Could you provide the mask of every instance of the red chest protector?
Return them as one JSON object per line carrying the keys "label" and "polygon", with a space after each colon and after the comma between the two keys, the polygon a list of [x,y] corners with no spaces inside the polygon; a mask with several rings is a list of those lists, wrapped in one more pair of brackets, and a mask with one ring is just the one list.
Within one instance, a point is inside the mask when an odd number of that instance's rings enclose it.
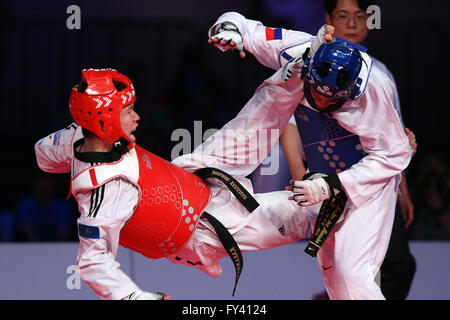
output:
{"label": "red chest protector", "polygon": [[94,189],[111,180],[118,177],[123,177],[139,187],[140,195],[138,203],[131,218],[122,229],[120,235],[120,245],[140,253],[149,258],[156,259],[171,255],[186,245],[196,228],[202,213],[209,203],[211,196],[209,188],[199,177],[159,157],[136,145],[132,150],[115,163],[105,163],[85,169],[72,178],[72,191],[74,195],[81,190]]}
{"label": "red chest protector", "polygon": [[140,200],[135,212],[130,221],[122,228],[120,236],[120,245],[141,253],[147,257],[155,259],[167,256],[174,253],[186,245],[196,228],[201,214],[209,202],[211,194],[209,188],[199,177],[139,147],[135,146],[139,163],[139,177],[138,184],[141,190]]}

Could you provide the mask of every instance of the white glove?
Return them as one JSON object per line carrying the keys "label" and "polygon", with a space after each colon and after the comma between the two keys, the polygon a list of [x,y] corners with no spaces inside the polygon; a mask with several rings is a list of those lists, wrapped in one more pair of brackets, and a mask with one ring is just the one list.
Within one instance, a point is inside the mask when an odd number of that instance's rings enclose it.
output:
{"label": "white glove", "polygon": [[288,81],[294,73],[301,73],[303,62],[302,56],[298,56],[298,57],[293,58],[288,62],[284,65],[282,70],[281,75],[283,81]]}
{"label": "white glove", "polygon": [[147,292],[140,290],[138,290],[127,296],[121,300],[168,300],[171,298],[162,293],[153,293]]}
{"label": "white glove", "polygon": [[304,207],[310,206],[321,202],[331,197],[330,188],[327,182],[322,177],[317,179],[309,180],[292,180],[292,190],[294,194],[293,199],[300,205]]}
{"label": "white glove", "polygon": [[[335,28],[328,25],[323,25],[319,30],[316,36],[311,42],[311,47],[308,55],[311,59],[313,57],[321,45],[325,43],[330,43],[334,41],[335,41],[334,29]],[[330,30],[332,30],[331,35],[332,33],[333,41],[329,41],[325,40],[324,35],[327,34],[325,33],[330,34]]]}
{"label": "white glove", "polygon": [[[222,23],[216,28],[215,33],[211,38],[215,38],[219,41],[213,45],[217,47],[223,51],[225,51],[231,48],[234,48],[240,51],[244,50],[243,45],[243,40],[241,35],[237,27],[233,23],[229,22]],[[232,47],[228,44],[232,41],[237,45]],[[220,44],[221,40],[225,40],[227,44],[225,45]]]}

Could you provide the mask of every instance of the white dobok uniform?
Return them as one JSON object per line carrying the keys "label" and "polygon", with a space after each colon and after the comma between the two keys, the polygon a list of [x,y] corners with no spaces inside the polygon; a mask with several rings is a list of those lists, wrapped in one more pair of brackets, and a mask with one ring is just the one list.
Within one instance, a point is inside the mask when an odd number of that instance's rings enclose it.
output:
{"label": "white dobok uniform", "polygon": [[[75,196],[80,212],[78,225],[94,226],[97,236],[79,234],[79,245],[77,264],[81,276],[102,299],[121,299],[137,290],[138,286],[120,269],[119,263],[115,260],[118,248],[120,230],[131,217],[141,192],[134,182],[140,176],[134,148],[114,163],[95,163],[103,160],[82,161],[75,157],[74,143],[82,138],[81,128],[73,124],[68,127],[39,140],[34,147],[39,167],[46,172],[57,173],[71,173],[73,177],[93,165],[107,167],[99,178],[106,182],[96,189],[76,192]],[[235,177],[249,192],[253,193],[251,182],[245,177],[253,171],[267,155],[295,110],[302,87],[300,79],[293,77],[289,82],[282,82],[279,70],[258,88],[253,96],[237,116],[190,154],[178,157],[171,162],[191,172],[204,167],[216,167]],[[283,191],[254,195],[260,206],[250,214],[226,186],[214,179],[206,179],[212,194],[211,200],[205,211],[220,221],[231,233],[242,251],[266,249],[293,242],[311,236],[311,222],[320,205],[304,209],[288,198],[291,192]],[[185,247],[167,257],[172,262],[196,267],[214,277],[218,277],[222,271],[218,258],[227,257],[226,252],[209,222],[201,219],[195,232]],[[109,180],[108,170],[111,166],[122,170],[122,176]],[[199,219],[198,213],[185,212],[190,221]]]}
{"label": "white dobok uniform", "polygon": [[[383,261],[388,245],[394,217],[398,186],[401,180],[401,173],[408,165],[412,155],[412,151],[396,111],[392,104],[395,93],[395,84],[378,68],[372,68],[371,58],[366,53],[360,52],[364,60],[360,76],[363,80],[360,92],[355,99],[346,103],[339,109],[330,114],[340,127],[359,137],[361,148],[366,154],[363,158],[346,170],[336,172],[348,198],[345,209],[335,226],[318,253],[318,261],[330,299],[385,299],[374,279]],[[237,26],[242,36],[244,48],[255,56],[257,60],[267,67],[278,69],[292,58],[302,54],[310,44],[312,36],[302,32],[277,28],[268,28],[258,21],[250,20],[235,12],[229,12],[220,16],[208,33],[211,38],[217,25],[223,22],[230,22]],[[325,133],[317,147],[332,152],[333,143],[326,145],[331,139]],[[302,96],[299,103],[314,111]]]}

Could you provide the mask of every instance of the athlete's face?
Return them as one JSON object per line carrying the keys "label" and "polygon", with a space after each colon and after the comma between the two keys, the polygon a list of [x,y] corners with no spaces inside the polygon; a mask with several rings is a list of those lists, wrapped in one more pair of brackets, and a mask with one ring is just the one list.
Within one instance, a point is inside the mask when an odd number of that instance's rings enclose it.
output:
{"label": "athlete's face", "polygon": [[335,29],[334,31],[335,35],[346,40],[359,44],[367,37],[368,33],[367,20],[368,14],[359,7],[357,0],[338,0],[337,5],[330,15],[325,16],[327,24],[333,25]]}
{"label": "athlete's face", "polygon": [[139,115],[135,112],[134,108],[134,104],[124,107],[121,112],[120,117],[120,118],[122,129],[129,139],[134,143],[136,142],[136,139],[133,133],[136,129],[138,125],[138,122],[140,119]]}
{"label": "athlete's face", "polygon": [[333,104],[337,103],[339,100],[339,98],[332,98],[326,97],[314,90],[310,87],[309,89],[311,94],[313,98],[317,108],[320,110],[322,110]]}

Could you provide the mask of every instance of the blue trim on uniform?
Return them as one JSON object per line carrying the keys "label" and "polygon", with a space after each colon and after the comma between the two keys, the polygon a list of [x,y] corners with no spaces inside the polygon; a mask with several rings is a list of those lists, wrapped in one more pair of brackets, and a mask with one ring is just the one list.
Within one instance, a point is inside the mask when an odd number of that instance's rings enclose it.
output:
{"label": "blue trim on uniform", "polygon": [[283,57],[287,60],[289,61],[293,58],[285,51],[280,55]]}
{"label": "blue trim on uniform", "polygon": [[310,43],[311,39],[306,41],[305,41],[288,47],[283,49],[281,53],[278,56],[278,62],[280,67],[282,67],[283,66],[281,62],[281,56],[285,57],[283,56],[283,52],[284,53],[288,50],[295,47],[303,45],[306,43]]}
{"label": "blue trim on uniform", "polygon": [[100,231],[99,227],[86,225],[79,223],[78,226],[79,236],[92,239],[100,239]]}
{"label": "blue trim on uniform", "polygon": [[63,131],[67,130],[65,129],[66,128],[62,129],[54,133],[53,142],[53,146],[56,146],[58,142],[59,138],[59,137]]}
{"label": "blue trim on uniform", "polygon": [[[359,92],[355,97],[355,98],[350,101],[354,101],[357,100],[361,98],[365,92],[366,91],[369,80],[369,77],[373,66],[373,62],[371,57],[370,64],[370,67],[368,69],[366,80],[364,84],[364,88],[360,88],[359,91]],[[370,57],[372,56],[368,56]]]}

